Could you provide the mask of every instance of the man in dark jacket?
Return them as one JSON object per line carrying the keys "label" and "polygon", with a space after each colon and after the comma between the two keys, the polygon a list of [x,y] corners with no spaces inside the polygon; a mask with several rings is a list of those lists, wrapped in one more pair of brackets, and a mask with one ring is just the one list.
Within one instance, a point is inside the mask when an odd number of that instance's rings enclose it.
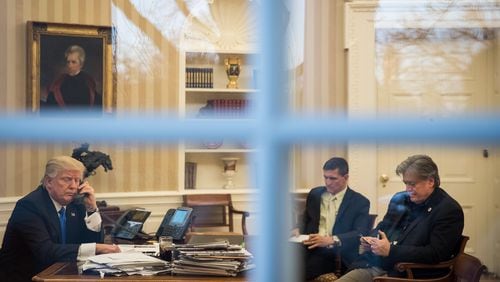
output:
{"label": "man in dark jacket", "polygon": [[349,170],[347,161],[343,158],[333,157],[323,165],[324,186],[314,188],[309,192],[306,202],[306,207],[302,220],[297,229],[292,230],[292,235],[306,234],[310,237],[303,242],[306,248],[305,261],[305,278],[309,280],[326,273],[335,272],[335,254],[340,251],[343,265],[347,266],[358,256],[359,234],[367,232],[369,219],[368,215],[370,206],[370,202],[367,198],[348,187]]}
{"label": "man in dark jacket", "polygon": [[[0,281],[31,281],[32,277],[54,263],[61,261],[71,261],[82,260],[95,254],[119,252],[118,246],[96,243],[102,240],[101,225],[102,221],[97,206],[93,189],[87,181],[81,182],[85,168],[81,162],[68,156],[61,156],[53,159],[47,163],[44,177],[40,186],[17,202],[7,226],[0,254]],[[78,194],[86,195],[81,202],[73,201]]]}
{"label": "man in dark jacket", "polygon": [[[396,173],[402,176],[406,191],[395,194],[389,204],[388,210],[382,221],[378,224],[372,236],[362,237],[360,250],[363,254],[353,265],[354,269],[339,279],[340,282],[351,281],[361,282],[366,281],[372,281],[373,277],[382,275],[397,276],[406,275],[395,270],[394,265],[400,262],[409,262],[435,264],[452,258],[461,238],[464,225],[464,216],[461,206],[439,186],[440,182],[437,166],[430,157],[423,155],[415,155],[409,157],[397,167]],[[430,269],[423,269],[414,273],[417,278],[425,278],[441,276],[443,272]]]}

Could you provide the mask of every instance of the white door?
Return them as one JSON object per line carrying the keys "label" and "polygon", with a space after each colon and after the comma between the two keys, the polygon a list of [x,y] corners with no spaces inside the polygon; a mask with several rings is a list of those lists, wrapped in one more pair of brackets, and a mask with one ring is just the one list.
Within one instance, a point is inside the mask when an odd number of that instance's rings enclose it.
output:
{"label": "white door", "polygon": [[[487,83],[491,84],[492,70],[488,60],[492,59],[492,40],[487,40],[473,34],[460,35],[453,31],[440,30],[438,35],[423,34],[423,31],[415,30],[413,34],[377,33],[376,56],[376,66],[378,113],[389,115],[407,116],[427,120],[435,118],[442,119],[466,114],[473,115],[484,112],[487,101],[488,90]],[[426,154],[432,157],[438,166],[441,179],[441,187],[451,195],[462,205],[465,216],[465,227],[464,234],[472,237],[467,246],[466,251],[478,257],[487,265],[491,265],[493,259],[492,242],[484,239],[493,231],[488,229],[487,219],[490,190],[492,176],[487,174],[490,158],[483,157],[483,146],[453,146],[449,144],[420,143],[410,144],[385,144],[377,147],[377,171],[380,178],[377,189],[379,221],[386,211],[388,202],[393,194],[405,189],[401,179],[395,173],[396,166],[410,155],[417,154]],[[427,133],[423,130],[422,137]]]}
{"label": "white door", "polygon": [[[497,144],[491,147],[490,154],[492,164],[489,170],[489,175],[491,175],[491,186],[492,192],[488,204],[493,210],[488,219],[489,232],[487,236],[494,243],[489,248],[493,253],[493,266],[489,267],[489,271],[500,274],[500,193],[500,146]],[[495,45],[492,51],[491,59],[487,62],[492,65],[493,72],[492,83],[487,83],[492,89],[488,91],[489,95],[488,102],[492,111],[498,112],[500,108],[500,30],[496,29]]]}

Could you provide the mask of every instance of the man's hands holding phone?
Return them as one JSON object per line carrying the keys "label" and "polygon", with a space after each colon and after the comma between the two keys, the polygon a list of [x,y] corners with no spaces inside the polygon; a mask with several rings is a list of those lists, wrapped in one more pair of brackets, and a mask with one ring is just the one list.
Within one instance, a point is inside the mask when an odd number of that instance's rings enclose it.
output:
{"label": "man's hands holding phone", "polygon": [[390,243],[387,238],[386,234],[382,231],[378,230],[378,237],[362,236],[360,239],[360,249],[366,252],[366,251],[370,251],[377,255],[382,256],[384,257],[389,255],[390,249]]}
{"label": "man's hands holding phone", "polygon": [[91,212],[97,210],[96,198],[95,197],[95,192],[92,186],[86,181],[83,181],[79,186],[76,194],[74,200],[81,200],[86,207],[87,211]]}

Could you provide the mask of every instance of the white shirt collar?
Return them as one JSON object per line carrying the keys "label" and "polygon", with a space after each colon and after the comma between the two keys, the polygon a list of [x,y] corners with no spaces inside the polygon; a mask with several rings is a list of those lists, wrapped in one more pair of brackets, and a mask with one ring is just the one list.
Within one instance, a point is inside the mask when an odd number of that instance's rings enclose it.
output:
{"label": "white shirt collar", "polygon": [[66,207],[60,204],[51,197],[49,193],[49,196],[51,200],[54,205],[55,208],[58,213],[59,211],[62,207]]}

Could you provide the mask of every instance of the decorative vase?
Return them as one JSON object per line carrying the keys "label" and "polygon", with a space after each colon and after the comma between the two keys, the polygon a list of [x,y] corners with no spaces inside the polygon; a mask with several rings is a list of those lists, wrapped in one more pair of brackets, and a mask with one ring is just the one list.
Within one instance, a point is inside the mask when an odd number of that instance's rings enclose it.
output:
{"label": "decorative vase", "polygon": [[239,159],[240,158],[229,157],[231,158],[220,158],[223,162],[224,166],[223,176],[225,176],[226,180],[226,184],[222,185],[224,189],[229,189],[234,188],[233,177],[235,175],[236,171],[236,164]]}
{"label": "decorative vase", "polygon": [[241,59],[236,57],[225,58],[226,73],[229,81],[226,87],[228,88],[237,89],[238,87],[238,83],[237,83],[241,69]]}

